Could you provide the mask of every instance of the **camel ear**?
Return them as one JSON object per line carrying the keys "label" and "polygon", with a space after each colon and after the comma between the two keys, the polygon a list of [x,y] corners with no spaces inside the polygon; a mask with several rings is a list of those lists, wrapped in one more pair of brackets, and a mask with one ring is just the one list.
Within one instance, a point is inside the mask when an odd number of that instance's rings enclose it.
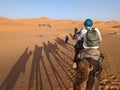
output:
{"label": "camel ear", "polygon": [[93,69],[93,65],[91,64],[89,64],[89,71],[92,71]]}

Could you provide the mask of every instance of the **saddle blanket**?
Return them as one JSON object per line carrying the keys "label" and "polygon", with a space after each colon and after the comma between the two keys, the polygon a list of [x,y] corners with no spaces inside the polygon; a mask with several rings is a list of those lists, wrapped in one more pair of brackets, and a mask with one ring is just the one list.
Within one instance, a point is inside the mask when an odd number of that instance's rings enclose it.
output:
{"label": "saddle blanket", "polygon": [[80,54],[85,58],[93,58],[94,60],[98,60],[98,59],[100,56],[100,51],[96,49],[86,49]]}

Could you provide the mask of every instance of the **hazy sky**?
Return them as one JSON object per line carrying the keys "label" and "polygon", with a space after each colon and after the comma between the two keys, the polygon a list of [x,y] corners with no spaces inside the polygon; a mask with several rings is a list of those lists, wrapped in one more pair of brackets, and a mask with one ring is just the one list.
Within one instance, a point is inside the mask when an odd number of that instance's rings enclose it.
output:
{"label": "hazy sky", "polygon": [[87,18],[90,18],[96,20],[120,20],[120,0],[0,0],[0,15],[1,17],[5,17],[14,19],[27,18],[38,18],[43,16],[48,18],[57,19],[68,19],[79,20],[83,20]]}

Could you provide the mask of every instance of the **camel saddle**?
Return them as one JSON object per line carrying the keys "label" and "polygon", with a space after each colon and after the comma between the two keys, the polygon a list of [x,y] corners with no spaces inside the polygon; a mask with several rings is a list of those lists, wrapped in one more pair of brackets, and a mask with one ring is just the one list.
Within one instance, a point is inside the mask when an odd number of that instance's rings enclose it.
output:
{"label": "camel saddle", "polygon": [[98,60],[100,56],[100,51],[99,50],[90,48],[91,49],[84,49],[80,56],[82,55],[84,58],[91,58],[95,60]]}

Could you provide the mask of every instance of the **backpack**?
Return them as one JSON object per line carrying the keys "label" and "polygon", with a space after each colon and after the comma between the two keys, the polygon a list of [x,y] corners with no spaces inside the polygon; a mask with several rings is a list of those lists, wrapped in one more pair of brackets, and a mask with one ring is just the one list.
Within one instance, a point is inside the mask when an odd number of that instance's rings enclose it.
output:
{"label": "backpack", "polygon": [[92,30],[87,29],[86,37],[87,41],[86,42],[88,47],[100,46],[99,45],[100,41],[98,33],[95,29],[96,28],[92,28]]}

